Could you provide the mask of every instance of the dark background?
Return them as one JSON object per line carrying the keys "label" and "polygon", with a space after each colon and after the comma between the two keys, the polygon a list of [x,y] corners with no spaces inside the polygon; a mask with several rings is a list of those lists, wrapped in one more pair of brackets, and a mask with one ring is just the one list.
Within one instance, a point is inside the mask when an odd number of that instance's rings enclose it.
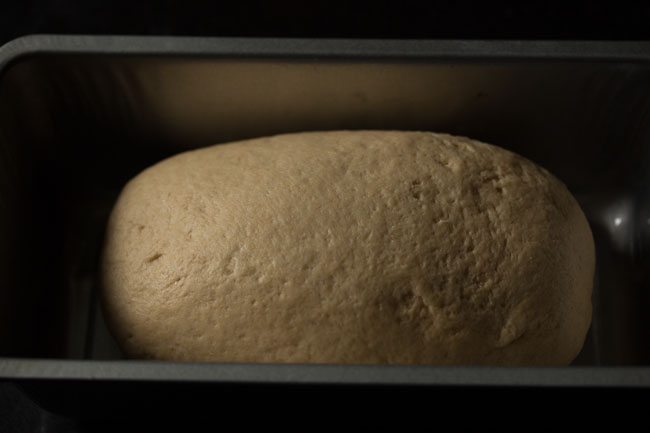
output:
{"label": "dark background", "polygon": [[228,2],[199,0],[115,1],[25,0],[0,0],[0,44],[21,35],[39,33],[157,35],[214,36],[396,38],[561,39],[620,40],[650,39],[650,2],[627,3],[621,2],[598,3],[594,1],[561,2],[557,1],[425,1],[417,2],[395,1],[350,2],[346,5],[336,2],[304,1]]}

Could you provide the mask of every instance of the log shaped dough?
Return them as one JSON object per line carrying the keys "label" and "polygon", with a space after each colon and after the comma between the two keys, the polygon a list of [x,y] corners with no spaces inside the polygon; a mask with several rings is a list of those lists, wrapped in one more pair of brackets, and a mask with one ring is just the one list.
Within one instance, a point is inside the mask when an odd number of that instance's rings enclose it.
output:
{"label": "log shaped dough", "polygon": [[595,262],[594,243],[586,218],[567,188],[546,170],[507,150],[465,138],[424,132],[374,131],[338,131],[288,134],[218,145],[182,153],[148,168],[126,185],[110,217],[103,256],[103,305],[109,326],[124,352],[132,357],[191,361],[337,363],[544,365],[568,365],[582,348],[591,319],[591,296]]}

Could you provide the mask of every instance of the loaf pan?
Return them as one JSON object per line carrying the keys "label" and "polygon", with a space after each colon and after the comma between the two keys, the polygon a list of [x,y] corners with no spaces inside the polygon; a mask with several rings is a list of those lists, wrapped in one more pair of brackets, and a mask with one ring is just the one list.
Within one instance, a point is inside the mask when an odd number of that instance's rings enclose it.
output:
{"label": "loaf pan", "polygon": [[[0,379],[47,379],[233,383],[456,385],[650,386],[650,43],[474,41],[412,41],[40,36],[19,38],[0,48],[0,345]],[[593,323],[583,350],[571,367],[545,368],[227,364],[198,364],[125,360],[105,327],[97,297],[97,265],[106,219],[123,184],[142,169],[180,151],[215,143],[286,132],[339,129],[391,129],[436,131],[468,136],[513,150],[550,170],[567,185],[583,207],[593,230],[597,249]]]}

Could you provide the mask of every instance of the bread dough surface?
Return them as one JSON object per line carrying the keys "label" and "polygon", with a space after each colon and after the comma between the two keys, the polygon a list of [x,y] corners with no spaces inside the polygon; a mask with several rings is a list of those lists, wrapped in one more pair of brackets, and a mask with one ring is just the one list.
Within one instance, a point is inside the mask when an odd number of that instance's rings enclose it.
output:
{"label": "bread dough surface", "polygon": [[591,320],[591,297],[595,257],[592,235],[583,212],[563,184],[539,166],[504,149],[461,137],[423,132],[377,131],[339,131],[287,134],[218,145],[182,153],[146,169],[126,185],[115,206],[108,224],[102,262],[103,306],[110,329],[128,357],[189,361],[339,363],[542,365],[568,365],[581,349]]}

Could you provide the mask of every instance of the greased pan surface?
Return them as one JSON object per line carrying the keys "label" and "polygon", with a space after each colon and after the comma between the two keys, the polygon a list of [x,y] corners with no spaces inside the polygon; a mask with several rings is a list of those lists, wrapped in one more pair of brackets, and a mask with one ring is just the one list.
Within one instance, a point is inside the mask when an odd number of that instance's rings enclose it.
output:
{"label": "greased pan surface", "polygon": [[[15,40],[0,49],[0,259],[0,377],[83,377],[159,380],[256,380],[263,376],[274,380],[354,383],[356,377],[388,383],[426,383],[581,384],[650,383],[649,310],[650,182],[650,44],[593,42],[281,40],[182,38],[32,36]],[[284,132],[337,129],[419,129],[465,135],[510,149],[542,165],[564,181],[583,207],[594,232],[598,256],[593,323],[586,345],[572,367],[564,369],[490,369],[417,367],[355,367],[334,366],[196,365],[165,363],[149,370],[146,363],[126,362],[107,332],[96,300],[97,262],[106,218],[123,184],[147,165],[180,151],[215,143]]]}

